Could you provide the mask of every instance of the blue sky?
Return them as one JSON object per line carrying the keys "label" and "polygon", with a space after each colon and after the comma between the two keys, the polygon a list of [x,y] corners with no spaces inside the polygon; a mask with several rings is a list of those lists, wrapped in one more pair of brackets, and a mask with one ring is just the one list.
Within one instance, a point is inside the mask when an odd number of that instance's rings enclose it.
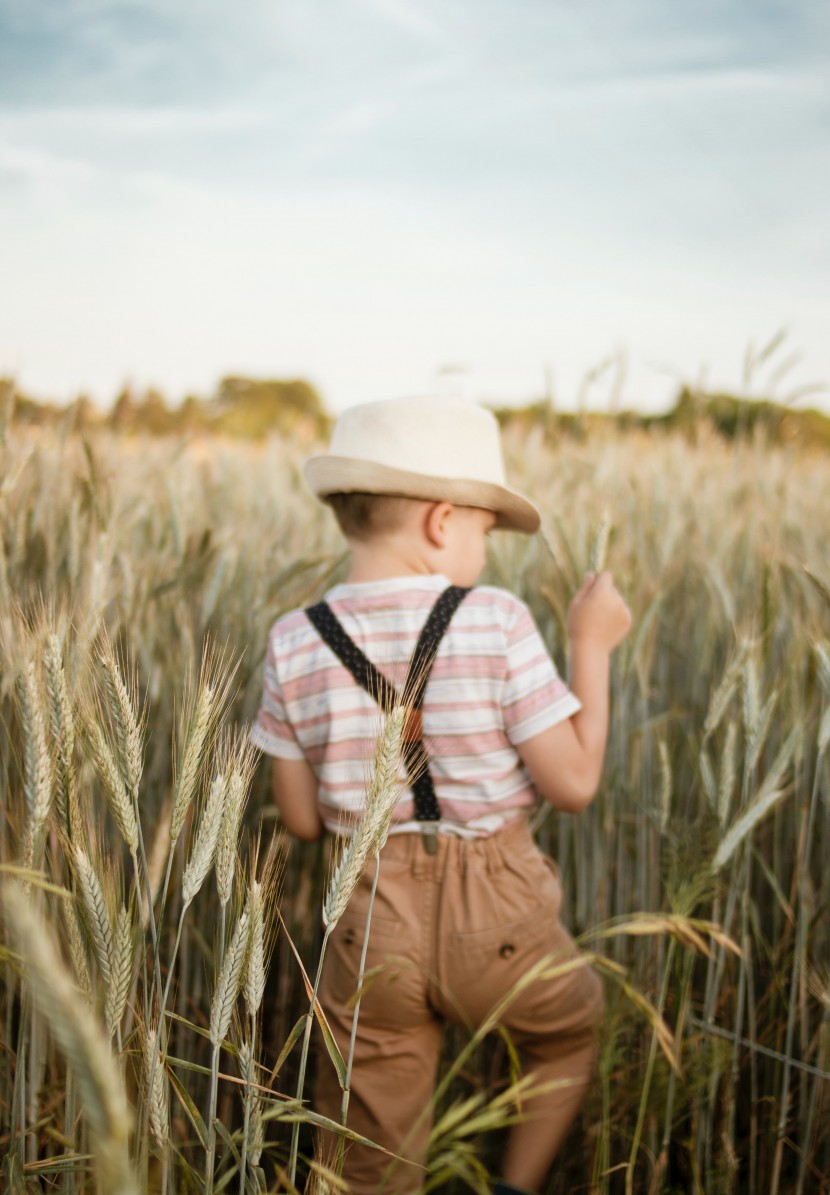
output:
{"label": "blue sky", "polygon": [[[360,400],[451,386],[479,398],[521,401],[540,396],[548,379],[558,404],[622,402],[655,409],[671,402],[679,380],[742,388],[747,345],[759,348],[783,327],[786,341],[749,379],[748,390],[787,398],[814,384],[830,385],[830,5],[809,0],[673,0],[174,0],[0,0],[0,369],[40,396],[69,397],[82,388],[106,405],[125,381],[157,385],[172,397],[209,392],[223,373],[309,377],[333,409]],[[830,389],[802,400],[830,408]]]}

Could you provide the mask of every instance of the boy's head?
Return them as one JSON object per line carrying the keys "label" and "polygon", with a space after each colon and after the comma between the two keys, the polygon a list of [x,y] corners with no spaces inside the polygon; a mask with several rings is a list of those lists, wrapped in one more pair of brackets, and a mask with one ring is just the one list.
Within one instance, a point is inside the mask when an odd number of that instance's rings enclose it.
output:
{"label": "boy's head", "polygon": [[339,524],[352,545],[423,540],[426,566],[444,572],[459,584],[473,583],[457,580],[443,564],[459,558],[461,573],[469,577],[479,556],[483,567],[484,538],[491,527],[533,532],[539,527],[539,512],[531,502],[506,484],[497,420],[488,410],[463,400],[442,397],[385,400],[349,408],[338,418],[328,453],[314,456],[305,462],[304,473],[314,493],[333,508]]}

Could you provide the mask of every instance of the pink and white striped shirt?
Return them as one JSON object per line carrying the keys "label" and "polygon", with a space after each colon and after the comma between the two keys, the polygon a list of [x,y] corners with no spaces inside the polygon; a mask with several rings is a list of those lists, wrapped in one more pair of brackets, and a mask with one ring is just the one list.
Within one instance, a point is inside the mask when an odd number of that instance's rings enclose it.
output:
{"label": "pink and white striped shirt", "polygon": [[[473,589],[457,609],[443,638],[426,687],[423,708],[423,736],[442,817],[439,830],[466,836],[486,836],[538,800],[534,787],[515,747],[579,711],[581,704],[559,676],[527,606],[506,590],[484,586]],[[382,724],[382,712],[321,639],[302,609],[279,618],[269,633],[262,702],[250,736],[254,744],[272,756],[308,761],[318,778],[320,812],[327,829],[341,833],[362,809],[375,740]],[[324,597],[350,637],[400,691],[421,628],[440,593],[450,582],[440,574],[336,585]],[[391,832],[417,831],[412,795],[402,771],[402,788]]]}

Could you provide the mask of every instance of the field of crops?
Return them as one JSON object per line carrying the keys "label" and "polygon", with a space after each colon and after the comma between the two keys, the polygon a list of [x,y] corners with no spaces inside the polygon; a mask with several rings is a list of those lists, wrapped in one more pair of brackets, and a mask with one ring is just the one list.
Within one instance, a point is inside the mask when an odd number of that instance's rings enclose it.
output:
{"label": "field of crops", "polygon": [[[8,1191],[290,1191],[292,1137],[300,1150],[295,1185],[306,1181],[314,1108],[294,1102],[306,1025],[320,1065],[332,1065],[318,1024],[311,1025],[303,967],[313,981],[322,935],[321,909],[331,868],[326,846],[282,843],[269,801],[267,767],[245,748],[244,726],[257,712],[267,629],[278,614],[317,598],[345,569],[333,521],[306,493],[297,467],[310,444],[74,436],[9,425],[0,442],[0,854],[3,924],[0,952],[0,1183]],[[606,562],[633,611],[635,627],[613,662],[611,734],[602,789],[579,818],[539,811],[536,834],[563,868],[566,923],[599,958],[607,1004],[599,1076],[546,1190],[552,1192],[827,1192],[830,1188],[830,473],[827,454],[698,436],[611,432],[553,442],[550,430],[507,434],[508,470],[544,511],[543,535],[493,537],[486,581],[510,588],[529,603],[559,666],[566,669],[565,609],[586,568]],[[428,1189],[485,1191],[509,1115],[510,1050],[498,1035],[475,1047],[456,1029],[447,1037]],[[306,1189],[335,1190],[337,1180],[317,1169]]]}

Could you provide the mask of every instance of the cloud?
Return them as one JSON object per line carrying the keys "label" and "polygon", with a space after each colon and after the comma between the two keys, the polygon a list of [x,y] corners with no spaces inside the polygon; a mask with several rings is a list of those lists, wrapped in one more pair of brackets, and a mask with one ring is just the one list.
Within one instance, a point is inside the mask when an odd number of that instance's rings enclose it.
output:
{"label": "cloud", "polygon": [[158,136],[173,137],[194,133],[224,132],[261,127],[272,122],[271,114],[261,108],[228,105],[213,107],[174,105],[144,106],[65,106],[46,108],[29,107],[21,111],[0,111],[0,130],[14,129],[17,135],[37,135],[46,131],[52,132],[89,134],[104,133],[132,137]]}
{"label": "cloud", "polygon": [[437,20],[428,16],[425,10],[429,6],[422,3],[417,5],[407,0],[363,0],[364,4],[382,19],[400,30],[431,40],[444,41],[444,33]]}

